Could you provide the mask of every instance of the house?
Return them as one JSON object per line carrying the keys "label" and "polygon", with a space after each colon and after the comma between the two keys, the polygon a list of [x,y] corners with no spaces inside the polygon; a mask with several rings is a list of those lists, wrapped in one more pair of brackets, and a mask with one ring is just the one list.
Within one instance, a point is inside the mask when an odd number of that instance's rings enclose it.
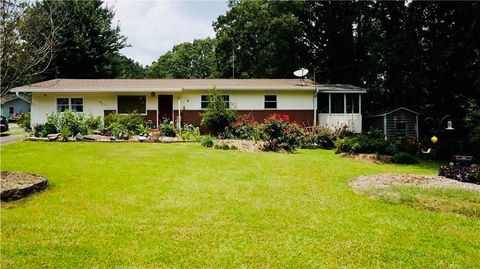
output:
{"label": "house", "polygon": [[372,129],[378,129],[382,130],[386,139],[396,139],[400,140],[411,139],[419,140],[419,128],[418,119],[419,113],[407,108],[403,107],[398,107],[400,108],[386,110],[369,115],[365,117],[364,126],[365,124],[365,130]]}
{"label": "house", "polygon": [[334,128],[338,128],[346,125],[356,132],[361,132],[362,117],[361,112],[361,95],[366,92],[364,89],[348,85],[319,85],[310,80],[290,79],[56,79],[18,87],[10,90],[17,93],[32,92],[32,107],[31,120],[33,125],[46,122],[48,116],[53,112],[60,112],[68,110],[89,114],[106,116],[110,113],[128,113],[134,111],[141,113],[147,121],[157,126],[164,119],[172,120],[179,124],[201,125],[201,113],[208,107],[208,92],[215,88],[225,99],[230,107],[241,114],[252,113],[255,120],[261,122],[272,113],[279,113],[288,114],[292,120],[303,126],[319,125]]}
{"label": "house", "polygon": [[11,94],[6,94],[0,97],[1,112],[1,115],[7,118],[11,118],[13,115],[17,114],[21,114],[25,113],[30,112],[30,108],[31,104],[30,100],[25,96],[18,94],[19,95]]}

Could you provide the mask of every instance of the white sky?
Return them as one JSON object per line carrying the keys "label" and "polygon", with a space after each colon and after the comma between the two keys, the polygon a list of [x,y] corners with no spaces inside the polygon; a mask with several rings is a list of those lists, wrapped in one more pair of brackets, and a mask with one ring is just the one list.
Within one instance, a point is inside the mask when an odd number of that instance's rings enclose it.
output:
{"label": "white sky", "polygon": [[106,6],[112,7],[115,12],[114,24],[119,24],[122,34],[128,38],[127,41],[131,46],[122,50],[121,53],[139,62],[144,65],[148,65],[157,60],[159,56],[171,49],[174,45],[196,39],[210,37],[214,37],[215,33],[212,26],[212,22],[220,15],[225,13],[228,9],[226,0],[206,1],[195,0],[185,1],[166,1],[124,0],[104,0]]}

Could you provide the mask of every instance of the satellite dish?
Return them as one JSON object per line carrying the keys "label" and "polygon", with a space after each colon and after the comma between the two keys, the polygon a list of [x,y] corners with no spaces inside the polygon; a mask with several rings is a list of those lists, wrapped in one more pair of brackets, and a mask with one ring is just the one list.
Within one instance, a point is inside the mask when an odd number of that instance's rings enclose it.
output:
{"label": "satellite dish", "polygon": [[292,73],[297,77],[302,77],[302,78],[308,74],[309,70],[304,68],[302,68]]}

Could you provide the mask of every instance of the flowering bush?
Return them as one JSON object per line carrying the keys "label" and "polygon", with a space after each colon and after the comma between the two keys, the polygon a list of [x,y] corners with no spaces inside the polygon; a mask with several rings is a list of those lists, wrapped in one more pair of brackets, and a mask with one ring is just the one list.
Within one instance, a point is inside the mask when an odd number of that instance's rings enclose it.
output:
{"label": "flowering bush", "polygon": [[480,184],[480,165],[476,164],[468,164],[452,163],[449,165],[441,166],[439,170],[439,176],[442,176],[460,181],[473,183]]}
{"label": "flowering bush", "polygon": [[279,151],[283,150],[288,152],[292,152],[300,145],[303,134],[303,130],[295,123],[291,123],[288,115],[280,114],[271,114],[265,121],[261,128],[261,137],[265,142],[264,146],[264,150],[269,151]]}
{"label": "flowering bush", "polygon": [[259,140],[258,129],[258,123],[253,118],[252,112],[247,114],[244,114],[239,117],[227,127],[226,127],[224,132],[219,136],[222,138],[231,138],[246,139]]}

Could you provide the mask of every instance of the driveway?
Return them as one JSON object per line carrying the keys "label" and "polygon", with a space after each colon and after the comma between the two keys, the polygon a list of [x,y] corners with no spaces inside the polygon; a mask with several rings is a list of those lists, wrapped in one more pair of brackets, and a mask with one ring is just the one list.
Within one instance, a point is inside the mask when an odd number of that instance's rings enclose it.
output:
{"label": "driveway", "polygon": [[9,131],[0,134],[0,144],[5,144],[20,141],[26,136],[26,132],[16,124],[12,123],[10,124],[9,125]]}

